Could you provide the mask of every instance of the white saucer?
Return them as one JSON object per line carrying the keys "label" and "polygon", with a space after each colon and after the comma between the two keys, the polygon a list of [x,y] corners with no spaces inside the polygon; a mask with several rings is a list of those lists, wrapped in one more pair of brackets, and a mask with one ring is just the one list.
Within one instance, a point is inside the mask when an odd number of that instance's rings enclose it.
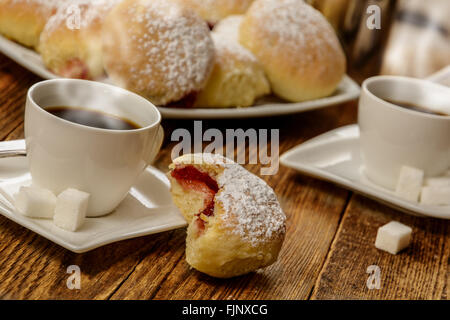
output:
{"label": "white saucer", "polygon": [[[211,119],[264,117],[297,113],[326,107],[346,102],[357,98],[360,93],[360,88],[356,82],[346,75],[345,75],[333,95],[313,100],[296,103],[291,103],[272,96],[265,97],[259,100],[253,107],[247,108],[177,108],[157,107],[164,118],[183,119]],[[33,73],[45,79],[61,78],[47,69],[42,61],[41,56],[36,52],[10,40],[0,35],[0,52],[4,54]],[[109,78],[104,78],[97,81],[110,83]]]}
{"label": "white saucer", "polygon": [[440,218],[445,219],[450,219],[450,206],[429,206],[404,200],[396,196],[394,192],[379,186],[368,180],[364,174],[360,156],[359,143],[359,128],[356,124],[339,128],[323,134],[304,143],[284,153],[280,158],[281,164],[299,171],[305,174],[332,182],[381,202],[389,206],[410,214]]}
{"label": "white saucer", "polygon": [[114,212],[106,216],[97,218],[88,218],[79,231],[71,232],[60,229],[53,224],[52,220],[28,218],[16,212],[11,203],[11,198],[18,190],[21,185],[30,185],[31,179],[28,169],[27,159],[22,157],[0,159],[0,214],[54,242],[67,249],[77,253],[85,252],[110,243],[122,240],[170,230],[186,226],[186,222],[172,201],[169,191],[169,182],[164,173],[152,167],[147,168],[143,173],[128,195]]}

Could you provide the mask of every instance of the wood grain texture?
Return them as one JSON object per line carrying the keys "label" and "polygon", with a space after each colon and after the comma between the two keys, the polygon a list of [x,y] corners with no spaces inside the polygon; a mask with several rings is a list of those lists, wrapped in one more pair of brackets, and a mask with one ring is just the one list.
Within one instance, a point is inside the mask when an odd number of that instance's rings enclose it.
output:
{"label": "wood grain texture", "polygon": [[304,299],[308,297],[335,233],[338,223],[341,211],[346,201],[346,192],[331,185],[299,177],[286,169],[275,188],[275,192],[286,195],[280,199],[282,207],[288,214],[288,227],[286,239],[278,262],[267,268],[248,275],[229,280],[216,279],[203,275],[189,267],[184,258],[184,243],[185,231],[178,238],[173,244],[171,250],[178,254],[171,254],[166,262],[167,253],[163,255],[164,265],[159,267],[160,252],[152,253],[141,262],[133,273],[112,297],[116,299],[147,299],[152,298],[161,299]]}
{"label": "wood grain texture", "polygon": [[[190,268],[184,258],[186,231],[182,229],[114,243],[83,254],[75,254],[0,216],[0,298],[5,299],[309,299],[321,299],[436,298],[449,299],[449,222],[412,217],[405,215],[328,183],[303,176],[290,169],[281,167],[276,175],[263,177],[274,189],[288,217],[286,239],[278,260],[274,265],[242,277],[226,280],[213,279]],[[356,102],[346,104],[290,116],[247,120],[217,120],[203,121],[203,130],[217,127],[223,134],[226,129],[280,129],[280,154],[300,143],[327,131],[354,122],[356,118]],[[0,54],[0,140],[23,138],[23,109],[27,88],[39,79]],[[377,227],[393,219],[399,220],[413,226],[415,235],[412,247],[396,257],[379,251],[373,247]],[[158,169],[166,171],[171,158],[171,152],[175,143],[171,141],[171,133],[178,128],[186,128],[192,133],[194,121],[166,120],[162,122],[166,133],[165,141],[155,163]],[[368,275],[365,270],[370,263],[379,265],[382,272],[381,290],[368,290],[365,285]],[[81,270],[81,290],[69,290],[65,284],[69,276],[66,272],[69,265],[78,265]],[[251,171],[259,175],[262,165],[245,165]],[[255,151],[255,147],[244,150],[247,154]]]}
{"label": "wood grain texture", "polygon": [[[76,254],[67,250],[5,218],[0,215],[0,299],[105,299],[109,298],[134,269],[141,259],[150,252],[155,252],[154,247],[161,247],[161,242],[165,244],[172,235],[168,232],[155,236],[149,236],[108,245],[84,254]],[[66,268],[71,265],[76,265],[81,268],[81,290],[69,290],[66,283],[69,276]],[[7,135],[7,140],[23,138],[23,122]]]}
{"label": "wood grain texture", "polygon": [[[288,216],[286,239],[278,262],[270,267],[248,275],[229,280],[214,279],[191,269],[184,259],[184,240],[185,232],[174,238],[172,250],[176,250],[178,254],[163,255],[165,264],[160,266],[158,260],[159,251],[146,257],[112,297],[114,299],[294,299],[304,299],[308,298],[336,231],[341,214],[346,204],[348,192],[333,185],[298,175],[292,170],[281,167],[275,176],[262,176],[274,189],[278,196],[282,207]],[[294,116],[271,119],[247,120],[235,120],[225,125],[223,121],[212,121],[204,122],[204,130],[211,127],[218,128],[223,132],[227,128],[244,128],[280,128],[280,154],[298,143],[324,131],[330,127],[336,127],[349,123],[354,115],[354,103],[346,105]],[[163,125],[169,132],[173,128],[186,128],[192,133],[192,121],[166,121]],[[163,171],[170,162],[169,153],[164,151],[157,162]],[[258,175],[260,166],[247,165],[247,169]],[[173,143],[165,146],[164,150],[172,150]],[[322,121],[315,121],[319,116]]]}
{"label": "wood grain texture", "polygon": [[23,113],[25,102],[26,93],[29,87],[35,82],[40,79],[27,71],[4,56],[0,54],[0,140],[2,140],[12,131],[23,122]]}
{"label": "wood grain texture", "polygon": [[[155,246],[158,242],[169,237],[171,233],[165,233],[156,237],[149,236],[106,246],[84,254],[75,254],[68,251],[4,218],[0,218],[1,242],[0,250],[1,254],[0,265],[0,298],[5,299],[107,299],[131,273],[136,265],[148,252],[153,251]],[[81,290],[69,290],[66,284],[68,278],[67,269],[71,265],[78,265],[81,270]]]}
{"label": "wood grain texture", "polygon": [[[325,183],[301,176],[286,168],[280,168],[278,175],[265,177],[268,183],[274,187],[288,216],[288,234],[278,263],[262,271],[232,280],[216,280],[203,275],[189,268],[184,259],[185,237],[184,229],[112,244],[85,254],[74,254],[4,218],[0,218],[0,238],[2,246],[0,250],[0,298],[40,299],[73,299],[112,299],[219,298],[308,298],[316,278],[338,226],[339,219],[347,200],[348,192]],[[355,103],[345,105],[295,116],[270,119],[224,121],[203,121],[203,129],[218,128],[224,133],[226,129],[247,128],[261,129],[280,128],[280,152],[285,151],[302,141],[335,127],[350,123],[354,117]],[[170,143],[171,132],[177,128],[185,128],[192,132],[193,121],[163,121],[166,137],[155,166],[165,172],[170,161],[171,151],[175,143]],[[10,111],[18,114],[21,121],[23,97],[27,88],[19,85],[12,94],[21,102],[10,103],[7,108],[1,108],[0,115],[5,120],[10,119]],[[81,290],[67,290],[67,267],[72,264],[80,266],[82,277]],[[5,139],[23,138],[23,123],[18,121],[1,133]],[[260,165],[248,165],[248,169],[259,174]],[[11,96],[10,91],[6,97],[2,95],[3,100]],[[28,73],[16,66],[19,72]]]}
{"label": "wood grain texture", "polygon": [[[355,194],[348,206],[326,262],[318,280],[312,298],[317,299],[448,299],[450,268],[449,262],[450,254],[450,240],[448,236],[450,229],[450,221],[410,216],[402,213]],[[375,248],[374,244],[378,227],[383,225],[393,220],[398,221],[412,227],[413,231],[412,245],[397,255],[393,255]],[[366,282],[370,275],[366,271],[369,265],[375,265],[379,266],[381,273],[380,289],[367,289]]]}

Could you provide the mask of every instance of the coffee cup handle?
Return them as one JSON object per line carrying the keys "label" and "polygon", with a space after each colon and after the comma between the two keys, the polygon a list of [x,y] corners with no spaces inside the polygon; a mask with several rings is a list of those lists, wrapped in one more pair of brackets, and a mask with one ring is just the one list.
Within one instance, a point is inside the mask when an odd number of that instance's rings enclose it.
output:
{"label": "coffee cup handle", "polygon": [[160,149],[164,139],[164,132],[163,127],[159,124],[157,131],[155,140],[147,154],[147,158],[146,161],[148,165],[154,164],[153,163],[155,159],[158,154],[159,149]]}

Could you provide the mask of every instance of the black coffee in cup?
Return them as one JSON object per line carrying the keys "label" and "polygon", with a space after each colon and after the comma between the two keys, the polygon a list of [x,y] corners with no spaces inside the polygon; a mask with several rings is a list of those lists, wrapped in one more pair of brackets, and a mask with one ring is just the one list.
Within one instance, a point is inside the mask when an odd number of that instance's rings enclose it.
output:
{"label": "black coffee in cup", "polygon": [[98,111],[75,107],[59,106],[46,107],[45,110],[54,115],[65,120],[82,125],[97,128],[113,130],[131,130],[138,129],[141,127],[130,120],[118,117]]}

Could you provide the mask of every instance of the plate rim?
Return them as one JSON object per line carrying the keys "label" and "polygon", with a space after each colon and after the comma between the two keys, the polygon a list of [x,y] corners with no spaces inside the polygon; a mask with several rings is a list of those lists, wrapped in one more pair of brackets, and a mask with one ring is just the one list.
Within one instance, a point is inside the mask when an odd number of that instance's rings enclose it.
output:
{"label": "plate rim", "polygon": [[[165,119],[204,119],[257,118],[275,116],[279,116],[303,112],[311,110],[319,109],[347,102],[358,98],[360,91],[360,86],[346,74],[345,74],[338,86],[343,86],[343,92],[338,94],[307,101],[295,103],[288,102],[284,103],[269,103],[262,105],[245,108],[177,108],[157,107]],[[11,40],[0,34],[0,52],[8,57],[26,69],[44,79],[53,79],[61,77],[54,74],[43,66],[35,64],[34,60],[38,60],[42,61],[41,56],[35,51]],[[27,56],[33,58],[27,60]]]}

